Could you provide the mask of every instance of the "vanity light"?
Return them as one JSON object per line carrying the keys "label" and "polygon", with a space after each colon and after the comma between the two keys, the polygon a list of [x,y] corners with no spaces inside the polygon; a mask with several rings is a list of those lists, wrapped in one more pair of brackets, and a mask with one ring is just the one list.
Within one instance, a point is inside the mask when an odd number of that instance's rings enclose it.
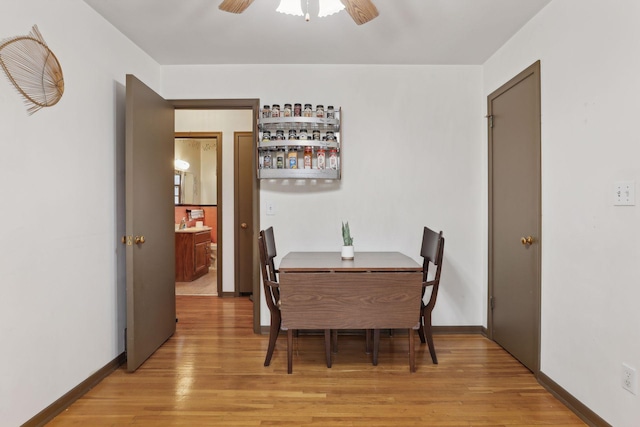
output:
{"label": "vanity light", "polygon": [[175,169],[181,171],[185,171],[189,169],[190,165],[189,163],[183,160],[177,159],[174,160],[174,165]]}

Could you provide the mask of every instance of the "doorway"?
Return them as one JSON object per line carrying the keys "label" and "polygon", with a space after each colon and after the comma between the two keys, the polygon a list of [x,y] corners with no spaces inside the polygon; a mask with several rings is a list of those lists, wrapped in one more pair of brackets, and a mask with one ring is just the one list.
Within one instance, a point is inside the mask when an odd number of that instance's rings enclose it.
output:
{"label": "doorway", "polygon": [[[199,131],[175,131],[175,160],[174,185],[175,216],[176,224],[180,224],[181,218],[189,219],[188,226],[200,225],[208,230],[210,240],[201,242],[196,246],[202,253],[200,257],[196,256],[205,265],[198,265],[199,271],[207,271],[203,274],[194,274],[191,281],[180,281],[176,277],[176,295],[187,296],[218,296],[218,249],[217,245],[218,226],[218,183],[220,179],[223,132]],[[175,114],[175,129],[190,128],[192,123],[190,110],[178,110]],[[178,267],[175,276],[187,276]],[[186,262],[176,264],[182,269],[187,268]],[[182,256],[176,248],[176,258]],[[205,238],[198,235],[199,242]]]}
{"label": "doorway", "polygon": [[489,196],[489,305],[488,316],[489,336],[535,374],[539,372],[540,354],[541,233],[540,64],[539,60],[488,96]]}
{"label": "doorway", "polygon": [[[235,290],[227,290],[222,287],[225,280],[225,271],[229,271],[228,277],[234,274],[234,263],[225,270],[224,264],[225,254],[234,254],[235,250],[224,250],[224,248],[235,248],[234,235],[236,226],[233,220],[233,190],[223,197],[223,183],[233,181],[233,174],[230,179],[224,172],[226,163],[221,155],[218,160],[222,172],[217,182],[218,202],[217,242],[218,254],[218,297],[230,297],[235,296]],[[219,112],[238,110],[251,110],[252,118],[249,129],[253,135],[257,135],[257,119],[259,111],[259,99],[223,99],[219,100],[170,100],[176,110],[215,110]],[[250,273],[253,278],[252,283],[254,295],[260,295],[259,268],[257,245],[257,241],[252,241],[247,251],[242,257],[252,259]],[[251,203],[254,207],[254,212],[258,212],[259,202],[259,183],[256,177],[257,163],[255,152],[250,160],[252,164],[251,176],[247,178],[254,190],[251,196]],[[260,304],[257,297],[253,307],[253,328],[255,333],[261,333],[260,326]],[[259,229],[259,216],[255,214],[247,221],[252,229]],[[220,129],[224,135],[233,136],[233,131]],[[232,154],[232,150],[222,150]],[[225,196],[228,202],[225,204]]]}

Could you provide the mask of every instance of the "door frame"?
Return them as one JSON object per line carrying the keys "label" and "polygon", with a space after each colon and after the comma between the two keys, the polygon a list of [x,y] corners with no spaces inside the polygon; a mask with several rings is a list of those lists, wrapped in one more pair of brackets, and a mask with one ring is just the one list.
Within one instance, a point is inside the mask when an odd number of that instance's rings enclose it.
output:
{"label": "door frame", "polygon": [[541,163],[541,95],[540,70],[540,61],[538,60],[487,96],[488,159],[488,260],[487,333],[488,338],[494,339],[492,302],[493,302],[494,287],[493,254],[494,244],[493,209],[493,120],[492,101],[533,74],[537,77],[535,81],[536,85],[535,109],[537,113],[538,123],[535,136],[538,142],[538,157],[534,160],[538,162],[539,177],[537,185],[538,195],[538,202],[537,223],[538,233],[535,248],[537,260],[534,296],[535,312],[535,353],[535,365],[532,371],[537,377],[540,371],[541,347],[541,267],[542,241],[541,237],[542,229],[542,191],[541,182],[542,178]]}
{"label": "door frame", "polygon": [[[253,135],[258,135],[257,121],[259,113],[260,100],[256,97],[246,99],[214,99],[192,100],[168,100],[176,109],[209,110],[252,110],[253,114],[252,123],[252,129]],[[223,298],[222,287],[222,261],[224,255],[222,237],[222,173],[221,155],[217,157],[219,175],[217,184],[218,200],[217,218],[218,252],[218,296]],[[254,302],[253,307],[253,327],[254,333],[261,333],[260,324],[260,298],[256,297],[260,295],[259,266],[259,259],[257,239],[252,242],[252,269]],[[259,230],[259,181],[255,173],[253,177],[254,187],[253,204],[254,208],[251,227],[255,230]],[[257,154],[252,159],[253,164],[252,171],[257,170]]]}

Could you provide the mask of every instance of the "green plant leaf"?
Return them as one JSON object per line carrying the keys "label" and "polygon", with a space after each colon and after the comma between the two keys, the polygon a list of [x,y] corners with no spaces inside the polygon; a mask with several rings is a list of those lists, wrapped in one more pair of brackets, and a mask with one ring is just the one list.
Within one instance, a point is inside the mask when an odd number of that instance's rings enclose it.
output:
{"label": "green plant leaf", "polygon": [[353,238],[351,237],[349,225],[348,220],[346,223],[342,222],[342,232],[343,242],[344,246],[352,246],[353,244]]}

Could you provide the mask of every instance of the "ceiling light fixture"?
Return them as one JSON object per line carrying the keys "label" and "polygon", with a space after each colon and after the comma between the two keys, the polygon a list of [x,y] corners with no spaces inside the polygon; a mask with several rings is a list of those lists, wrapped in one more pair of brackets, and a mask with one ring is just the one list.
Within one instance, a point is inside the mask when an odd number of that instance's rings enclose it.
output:
{"label": "ceiling light fixture", "polygon": [[[309,8],[309,0],[306,0],[306,13],[303,12],[300,0],[280,0],[280,3],[276,11],[282,13],[297,16],[305,16],[306,22],[310,21]],[[346,8],[345,7],[340,0],[318,0],[319,4],[319,10],[318,17],[324,17],[332,15]]]}
{"label": "ceiling light fixture", "polygon": [[[319,17],[329,16],[345,8],[350,16],[357,25],[362,25],[376,18],[379,14],[372,0],[319,0]],[[310,21],[308,4],[309,0],[306,0],[307,9],[306,16],[302,10],[301,0],[280,0],[277,12],[299,16],[305,16],[306,21]],[[218,9],[228,12],[237,14],[242,13],[252,4],[254,0],[222,0]]]}
{"label": "ceiling light fixture", "polygon": [[282,13],[297,16],[304,16],[302,9],[300,0],[280,0],[280,3],[276,11]]}
{"label": "ceiling light fixture", "polygon": [[332,15],[341,11],[345,9],[345,7],[340,0],[319,0],[319,10],[318,17],[324,17]]}

